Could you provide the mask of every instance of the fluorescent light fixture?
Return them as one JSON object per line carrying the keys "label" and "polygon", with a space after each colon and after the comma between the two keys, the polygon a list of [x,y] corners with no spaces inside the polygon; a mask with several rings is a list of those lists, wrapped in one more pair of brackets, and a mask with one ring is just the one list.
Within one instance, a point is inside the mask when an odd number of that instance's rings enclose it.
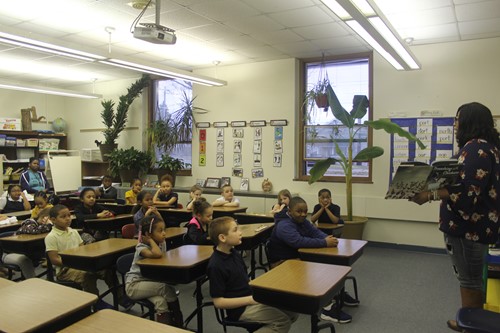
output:
{"label": "fluorescent light fixture", "polygon": [[57,55],[69,57],[85,61],[93,62],[97,62],[109,65],[128,69],[144,73],[149,73],[163,77],[180,79],[203,85],[212,86],[223,86],[227,84],[226,81],[195,74],[182,70],[172,68],[168,69],[152,67],[133,62],[126,61],[118,59],[112,59],[96,54],[85,52],[70,48],[60,46],[53,44],[35,40],[3,32],[0,32],[0,43],[27,48]]}
{"label": "fluorescent light fixture", "polygon": [[102,95],[97,94],[85,93],[81,92],[62,89],[46,87],[40,86],[28,85],[16,83],[11,83],[3,81],[0,81],[0,89],[5,89],[23,91],[37,93],[57,95],[61,96],[70,97],[82,98],[89,99],[93,99],[102,98]]}
{"label": "fluorescent light fixture", "polygon": [[189,74],[180,72],[182,71],[166,70],[162,69],[148,66],[136,63],[125,61],[118,59],[108,59],[99,61],[101,63],[107,64],[113,66],[130,69],[131,70],[148,73],[164,77],[175,78],[193,82],[194,83],[210,86],[222,86],[228,83],[224,81],[207,77],[201,75]]}
{"label": "fluorescent light fixture", "polygon": [[347,24],[374,49],[392,65],[398,70],[403,70],[420,69],[420,65],[410,50],[399,37],[386,19],[376,5],[373,0],[321,0],[324,4],[338,16],[343,21]]}

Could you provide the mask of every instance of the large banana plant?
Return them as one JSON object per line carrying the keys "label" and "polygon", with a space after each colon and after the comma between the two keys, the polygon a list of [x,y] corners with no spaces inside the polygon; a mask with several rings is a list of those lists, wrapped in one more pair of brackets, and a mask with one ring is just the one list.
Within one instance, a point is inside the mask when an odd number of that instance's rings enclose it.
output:
{"label": "large banana plant", "polygon": [[[366,162],[383,155],[384,151],[382,147],[376,146],[368,147],[360,151],[357,155],[353,157],[353,144],[355,136],[362,126],[356,125],[356,119],[361,119],[366,115],[369,104],[368,97],[361,95],[355,95],[353,99],[353,108],[349,113],[343,108],[331,86],[328,84],[327,93],[330,108],[333,114],[348,130],[349,138],[347,150],[347,155],[342,151],[337,141],[332,137],[335,147],[335,151],[339,158],[331,157],[323,160],[317,161],[310,171],[309,185],[322,178],[330,166],[334,163],[338,163],[344,171],[346,186],[347,214],[347,220],[352,221],[352,170],[353,162]],[[365,121],[363,125],[371,127],[377,130],[382,129],[390,134],[396,134],[400,136],[416,142],[421,149],[425,149],[425,145],[414,135],[387,119],[380,119],[373,121]]]}

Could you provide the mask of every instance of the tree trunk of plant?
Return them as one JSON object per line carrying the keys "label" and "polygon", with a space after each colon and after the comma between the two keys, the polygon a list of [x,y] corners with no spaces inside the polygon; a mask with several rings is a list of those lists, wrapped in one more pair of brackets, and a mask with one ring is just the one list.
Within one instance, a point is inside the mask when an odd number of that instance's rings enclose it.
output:
{"label": "tree trunk of plant", "polygon": [[[346,180],[346,190],[347,210],[347,214],[348,220],[352,220],[353,215],[352,206],[352,168],[353,152],[352,150],[353,136],[351,133],[349,136],[348,154],[347,158],[348,158],[347,168],[345,176]],[[353,129],[349,129],[350,132]]]}
{"label": "tree trunk of plant", "polygon": [[118,145],[116,144],[102,144],[102,142],[99,146],[100,151],[103,162],[108,162],[109,160],[109,155],[111,152],[112,151],[117,148]]}

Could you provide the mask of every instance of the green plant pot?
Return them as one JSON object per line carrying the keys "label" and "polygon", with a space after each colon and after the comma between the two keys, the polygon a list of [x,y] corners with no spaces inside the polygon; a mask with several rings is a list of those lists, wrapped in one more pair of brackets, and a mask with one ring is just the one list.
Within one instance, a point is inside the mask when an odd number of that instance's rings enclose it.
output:
{"label": "green plant pot", "polygon": [[368,217],[353,216],[353,221],[349,221],[345,220],[346,216],[342,216],[342,219],[343,217],[345,223],[344,227],[342,231],[342,238],[349,239],[363,240],[363,233],[365,226],[368,221]]}
{"label": "green plant pot", "polygon": [[140,177],[139,176],[139,171],[137,170],[120,170],[119,172],[122,184],[123,187],[123,183],[131,183],[132,179]]}
{"label": "green plant pot", "polygon": [[103,162],[108,162],[109,160],[109,156],[111,152],[112,151],[117,148],[118,145],[116,144],[100,144],[99,147],[101,154]]}

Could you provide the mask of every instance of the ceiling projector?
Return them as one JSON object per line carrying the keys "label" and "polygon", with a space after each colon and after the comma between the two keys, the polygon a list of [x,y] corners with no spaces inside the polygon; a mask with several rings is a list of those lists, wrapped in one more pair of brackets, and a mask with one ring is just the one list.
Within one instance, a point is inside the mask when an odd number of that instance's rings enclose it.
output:
{"label": "ceiling projector", "polygon": [[175,30],[168,28],[158,24],[146,23],[139,23],[143,26],[136,26],[133,32],[134,38],[140,39],[151,43],[160,44],[176,44],[176,39]]}

